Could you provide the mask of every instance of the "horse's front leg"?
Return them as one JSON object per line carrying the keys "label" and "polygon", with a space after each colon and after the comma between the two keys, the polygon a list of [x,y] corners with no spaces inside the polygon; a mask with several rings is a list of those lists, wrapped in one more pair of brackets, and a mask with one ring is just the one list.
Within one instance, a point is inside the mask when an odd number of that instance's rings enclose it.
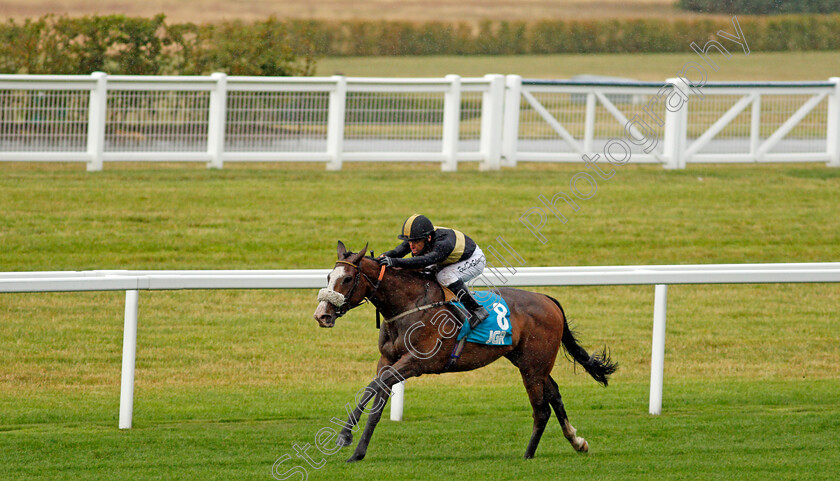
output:
{"label": "horse's front leg", "polygon": [[[343,447],[348,446],[352,443],[353,437],[352,432],[356,430],[356,426],[362,414],[366,412],[365,408],[372,397],[377,394],[378,380],[374,379],[361,393],[361,398],[357,395],[357,404],[354,410],[349,413],[347,422],[344,425],[336,440],[336,444]],[[375,402],[374,408],[378,405]]]}
{"label": "horse's front leg", "polygon": [[365,456],[373,431],[378,423],[388,399],[388,393],[380,388],[376,395],[372,410],[369,414],[362,436],[352,456],[347,461],[347,463],[362,460]]}
{"label": "horse's front leg", "polygon": [[[357,406],[354,411],[348,414],[348,420],[337,439],[336,444],[343,447],[351,444],[353,439],[353,432],[364,410],[366,405],[374,394],[374,384],[378,382],[376,379],[365,388],[364,393]],[[394,343],[394,335],[386,324],[380,331],[379,340],[379,349],[382,355],[377,366],[377,373],[381,372],[382,368],[394,364],[399,358]],[[375,406],[382,402],[387,402],[387,399],[383,400],[377,399],[374,405]]]}
{"label": "horse's front leg", "polygon": [[375,401],[369,412],[368,420],[360,440],[353,454],[346,462],[353,462],[358,461],[364,458],[371,438],[374,430],[379,421],[393,386],[409,377],[418,375],[418,373],[415,359],[410,354],[402,358],[392,366],[386,366],[379,370],[379,376],[370,386],[376,385]]}
{"label": "horse's front leg", "polygon": [[[354,410],[348,414],[348,420],[344,425],[336,440],[336,444],[343,447],[351,445],[353,438],[353,432],[357,430],[356,427],[363,413],[370,413],[364,409],[372,398],[376,395],[378,387],[380,383],[378,379],[379,374],[372,382],[356,395],[356,406]],[[384,367],[392,364],[393,362],[383,355],[378,362],[377,369],[377,373],[381,372]],[[375,409],[381,401],[377,399],[371,409]]]}

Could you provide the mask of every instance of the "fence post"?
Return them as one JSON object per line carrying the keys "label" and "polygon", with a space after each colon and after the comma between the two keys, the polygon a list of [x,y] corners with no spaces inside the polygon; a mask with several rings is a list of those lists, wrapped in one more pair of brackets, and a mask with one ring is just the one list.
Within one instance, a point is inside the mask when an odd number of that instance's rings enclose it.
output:
{"label": "fence post", "polygon": [[392,386],[391,401],[391,408],[390,419],[393,421],[401,421],[403,416],[405,381],[402,381]]}
{"label": "fence post", "polygon": [[93,72],[91,75],[96,82],[95,86],[90,95],[89,111],[88,118],[87,149],[90,159],[87,164],[87,171],[101,171],[103,168],[103,158],[105,134],[107,98],[107,74],[103,72]]}
{"label": "fence post", "polygon": [[655,293],[652,346],[651,367],[651,375],[649,409],[650,414],[655,415],[661,414],[664,371],[664,358],[665,336],[667,301],[667,285],[661,285],[657,284],[655,288]]}
{"label": "fence post", "polygon": [[138,295],[138,290],[126,290],[126,297],[123,348],[120,404],[119,429],[130,429],[132,425],[134,385],[137,329]]}
{"label": "fence post", "polygon": [[504,75],[489,74],[484,77],[488,84],[488,91],[483,94],[482,105],[480,148],[484,160],[480,165],[480,170],[499,170],[501,158],[504,100],[505,92]]}
{"label": "fence post", "polygon": [[208,124],[208,151],[211,160],[207,165],[208,168],[212,168],[219,169],[223,168],[223,158],[225,138],[226,113],[227,99],[227,74],[217,72],[210,75],[215,81],[215,87],[210,93],[210,102]]}
{"label": "fence post", "polygon": [[442,144],[442,152],[444,156],[444,160],[441,167],[442,171],[457,171],[457,163],[458,145],[460,136],[461,86],[461,77],[458,75],[446,75],[446,80],[451,85],[445,95],[444,102]]}
{"label": "fence post", "polygon": [[461,136],[461,75],[447,75],[446,80],[449,84],[449,88],[444,95],[443,102],[443,145],[442,152],[444,158],[440,168],[443,172],[455,172],[458,168],[458,141]]}
{"label": "fence post", "polygon": [[760,93],[757,93],[752,105],[751,114],[750,139],[750,154],[753,158],[754,163],[758,161],[758,149],[760,144],[761,110],[761,105],[762,97]]}
{"label": "fence post", "polygon": [[826,166],[835,167],[840,167],[840,139],[837,137],[840,136],[840,77],[833,77],[828,80],[834,84],[833,91],[829,96],[828,103],[827,136],[827,150],[829,158]]}
{"label": "fence post", "polygon": [[[685,168],[685,161],[684,154],[686,146],[687,130],[687,113],[688,99],[679,108],[673,111],[670,108],[666,109],[663,156],[665,160],[664,168],[669,169],[678,169]],[[688,87],[683,88],[679,85],[685,85],[681,78],[670,78],[665,81],[672,85],[674,89],[679,89],[687,99],[689,94]]]}
{"label": "fence post", "polygon": [[347,88],[347,78],[341,75],[334,75],[332,78],[336,85],[334,90],[330,92],[329,99],[328,127],[327,136],[327,153],[330,159],[326,165],[326,170],[335,171],[341,170],[342,166],[343,143],[344,137]]}
{"label": "fence post", "polygon": [[516,156],[518,145],[522,77],[517,75],[508,75],[506,78],[504,108],[504,121],[502,135],[502,165],[508,167],[515,167],[517,162]]}
{"label": "fence post", "polygon": [[596,102],[597,102],[595,93],[591,92],[586,95],[586,104],[585,123],[583,149],[586,154],[594,154],[594,138],[595,128],[596,106]]}

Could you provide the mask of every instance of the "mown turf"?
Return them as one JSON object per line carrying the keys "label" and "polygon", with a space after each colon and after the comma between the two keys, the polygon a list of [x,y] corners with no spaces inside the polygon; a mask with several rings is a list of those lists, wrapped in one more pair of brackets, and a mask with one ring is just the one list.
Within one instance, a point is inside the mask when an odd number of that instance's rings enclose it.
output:
{"label": "mown turf", "polygon": [[[549,424],[535,460],[521,460],[530,430],[530,414],[524,392],[519,386],[411,390],[404,423],[381,422],[366,460],[347,466],[348,449],[326,456],[312,446],[306,451],[317,468],[296,456],[295,446],[302,450],[336,416],[343,416],[343,404],[353,400],[353,392],[298,390],[293,397],[308,399],[304,410],[299,400],[283,399],[270,390],[260,393],[260,410],[253,418],[227,417],[221,412],[240,409],[252,399],[235,393],[212,391],[203,395],[163,395],[170,399],[141,398],[140,406],[165,409],[168,404],[197,402],[217,405],[211,418],[171,421],[162,417],[140,420],[130,432],[116,430],[112,423],[92,422],[15,426],[2,433],[7,479],[53,479],[58,475],[79,479],[271,479],[274,462],[286,459],[273,470],[279,476],[300,465],[311,479],[526,479],[743,479],[836,479],[840,457],[836,448],[840,438],[840,395],[835,382],[704,381],[668,385],[665,416],[653,417],[640,408],[646,393],[646,385],[623,384],[605,389],[592,385],[561,388],[572,421],[590,444],[590,454],[574,453],[554,420]],[[291,473],[284,479],[303,479]]]}
{"label": "mown turf", "polygon": [[579,200],[580,210],[561,209],[570,221],[564,225],[551,216],[542,232],[548,241],[542,245],[517,219],[531,209],[542,206],[539,195],[550,199],[557,192],[571,193],[570,180],[584,165],[521,165],[518,169],[479,173],[467,164],[457,173],[441,173],[437,165],[370,165],[348,164],[343,172],[325,172],[322,165],[231,165],[222,171],[209,171],[197,166],[144,165],[137,168],[108,164],[104,172],[86,173],[80,165],[36,166],[9,164],[2,166],[0,236],[4,245],[0,258],[4,270],[49,270],[144,268],[155,269],[312,268],[328,266],[338,238],[357,251],[367,241],[377,252],[393,247],[399,224],[414,211],[423,211],[441,225],[456,225],[487,246],[500,234],[519,251],[529,265],[586,265],[717,262],[792,262],[837,260],[840,237],[835,208],[840,171],[819,165],[745,166],[705,165],[669,172],[653,165],[620,167],[610,180],[600,180],[591,200]]}
{"label": "mown turf", "polygon": [[[690,62],[704,63],[697,55],[680,53],[653,53],[649,54],[585,54],[494,56],[434,56],[412,57],[330,57],[318,60],[316,75],[333,75],[338,73],[349,76],[376,77],[442,77],[449,74],[456,74],[466,77],[479,77],[488,74],[516,74],[524,78],[565,79],[584,74],[626,78],[649,81],[661,81],[678,76],[680,71]],[[729,59],[720,56],[717,72],[708,68],[706,81],[793,81],[798,80],[823,81],[837,75],[836,65],[840,59],[840,52],[752,52],[748,55],[734,51]]]}
{"label": "mown turf", "polygon": [[[367,242],[378,252],[393,246],[399,223],[414,211],[426,212],[436,223],[460,228],[486,246],[501,234],[530,265],[583,265],[838,261],[840,229],[836,219],[840,172],[821,165],[711,165],[670,172],[655,166],[624,166],[562,224],[550,218],[543,231],[548,243],[540,244],[517,219],[545,197],[569,189],[569,180],[583,165],[526,165],[500,172],[478,172],[469,164],[457,173],[442,174],[435,165],[346,165],[343,172],[325,172],[322,165],[232,165],[219,172],[177,164],[107,165],[104,172],[86,173],[81,165],[0,164],[0,265],[2,270],[326,268],[332,265],[338,238],[355,250]],[[307,465],[308,479],[837,479],[840,385],[840,285],[674,286],[670,287],[663,416],[647,415],[653,286],[536,288],[560,299],[589,351],[607,344],[621,367],[605,390],[561,357],[553,369],[572,421],[592,447],[589,455],[576,455],[552,420],[534,461],[521,460],[530,430],[530,409],[517,372],[505,360],[474,372],[416,379],[408,382],[405,423],[382,422],[365,461],[347,466],[348,450],[326,457],[320,470]],[[368,306],[348,314],[333,330],[319,329],[313,319],[315,291],[185,291],[140,293],[134,430],[117,431],[124,295],[120,293],[1,294],[0,307],[0,479],[271,479],[272,464],[286,454],[293,456],[281,467],[303,462],[292,447],[312,440],[373,375],[377,335]]]}

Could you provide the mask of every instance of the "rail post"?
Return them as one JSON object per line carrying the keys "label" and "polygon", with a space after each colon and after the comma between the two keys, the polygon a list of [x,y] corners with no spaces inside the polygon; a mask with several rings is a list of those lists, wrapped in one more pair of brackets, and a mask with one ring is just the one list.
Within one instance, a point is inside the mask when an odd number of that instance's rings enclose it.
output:
{"label": "rail post", "polygon": [[594,147],[595,122],[597,101],[595,93],[589,92],[586,96],[586,103],[584,137],[583,149],[587,155],[595,154]]}
{"label": "rail post", "polygon": [[444,158],[442,165],[442,171],[449,172],[457,170],[457,159],[460,130],[461,77],[458,75],[447,75],[446,79],[451,86],[445,94],[444,101],[442,142],[442,151]]}
{"label": "rail post", "polygon": [[682,98],[685,99],[678,108],[672,109],[669,103],[666,113],[664,139],[663,156],[665,160],[664,168],[669,169],[681,169],[685,168],[685,152],[687,140],[687,118],[688,100],[690,93],[690,88],[679,78],[668,78],[665,83],[669,83],[676,92],[671,95],[678,95]]}
{"label": "rail post", "polygon": [[504,75],[489,74],[484,77],[488,84],[488,91],[483,94],[482,103],[480,151],[485,159],[480,165],[480,170],[499,170],[501,160],[504,100],[505,92]]}
{"label": "rail post", "polygon": [[517,162],[517,156],[516,156],[518,145],[522,77],[517,75],[507,75],[505,83],[504,118],[503,122],[502,141],[502,165],[508,167],[515,167]]}
{"label": "rail post", "polygon": [[347,78],[341,75],[336,75],[331,78],[336,82],[335,90],[331,91],[329,96],[328,119],[327,144],[327,152],[330,158],[326,165],[326,169],[332,171],[341,171],[342,165],[343,143],[345,131],[345,120],[347,89]]}
{"label": "rail post", "polygon": [[832,92],[829,96],[828,103],[827,134],[827,150],[829,157],[827,164],[830,167],[840,167],[840,137],[840,106],[840,77],[833,77],[829,79],[834,84]]}
{"label": "rail post", "polygon": [[120,404],[119,429],[130,429],[132,424],[135,366],[136,352],[138,299],[138,290],[126,290],[126,297],[123,348]]}
{"label": "rail post", "polygon": [[392,386],[391,401],[391,408],[390,419],[393,421],[401,421],[403,416],[404,397],[405,389],[405,381],[402,381]]}
{"label": "rail post", "polygon": [[91,90],[90,97],[88,118],[87,151],[89,158],[86,169],[88,171],[101,171],[103,168],[103,157],[105,136],[107,93],[107,74],[103,72],[93,72],[91,75],[96,82],[94,89]]}
{"label": "rail post", "polygon": [[667,285],[657,284],[655,288],[655,294],[651,364],[651,376],[649,409],[649,413],[653,415],[661,415],[663,389],[664,367],[665,330],[666,322],[667,298]]}
{"label": "rail post", "polygon": [[227,101],[227,74],[217,72],[210,75],[215,81],[215,87],[210,93],[210,99],[208,125],[207,148],[210,156],[210,160],[207,165],[208,168],[223,169],[223,158],[225,138],[226,113]]}

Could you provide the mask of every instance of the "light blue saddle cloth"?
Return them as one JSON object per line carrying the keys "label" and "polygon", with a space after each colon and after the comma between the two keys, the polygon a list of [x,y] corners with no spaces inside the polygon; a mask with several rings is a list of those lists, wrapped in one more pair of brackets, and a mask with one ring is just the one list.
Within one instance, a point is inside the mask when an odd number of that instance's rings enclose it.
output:
{"label": "light blue saddle cloth", "polygon": [[[490,291],[473,292],[473,296],[488,312],[490,316],[474,329],[470,328],[469,322],[465,322],[460,331],[457,340],[467,337],[467,342],[489,345],[512,345],[512,329],[510,319],[510,311],[506,302],[502,297]],[[456,302],[451,303],[464,309],[463,305]]]}

